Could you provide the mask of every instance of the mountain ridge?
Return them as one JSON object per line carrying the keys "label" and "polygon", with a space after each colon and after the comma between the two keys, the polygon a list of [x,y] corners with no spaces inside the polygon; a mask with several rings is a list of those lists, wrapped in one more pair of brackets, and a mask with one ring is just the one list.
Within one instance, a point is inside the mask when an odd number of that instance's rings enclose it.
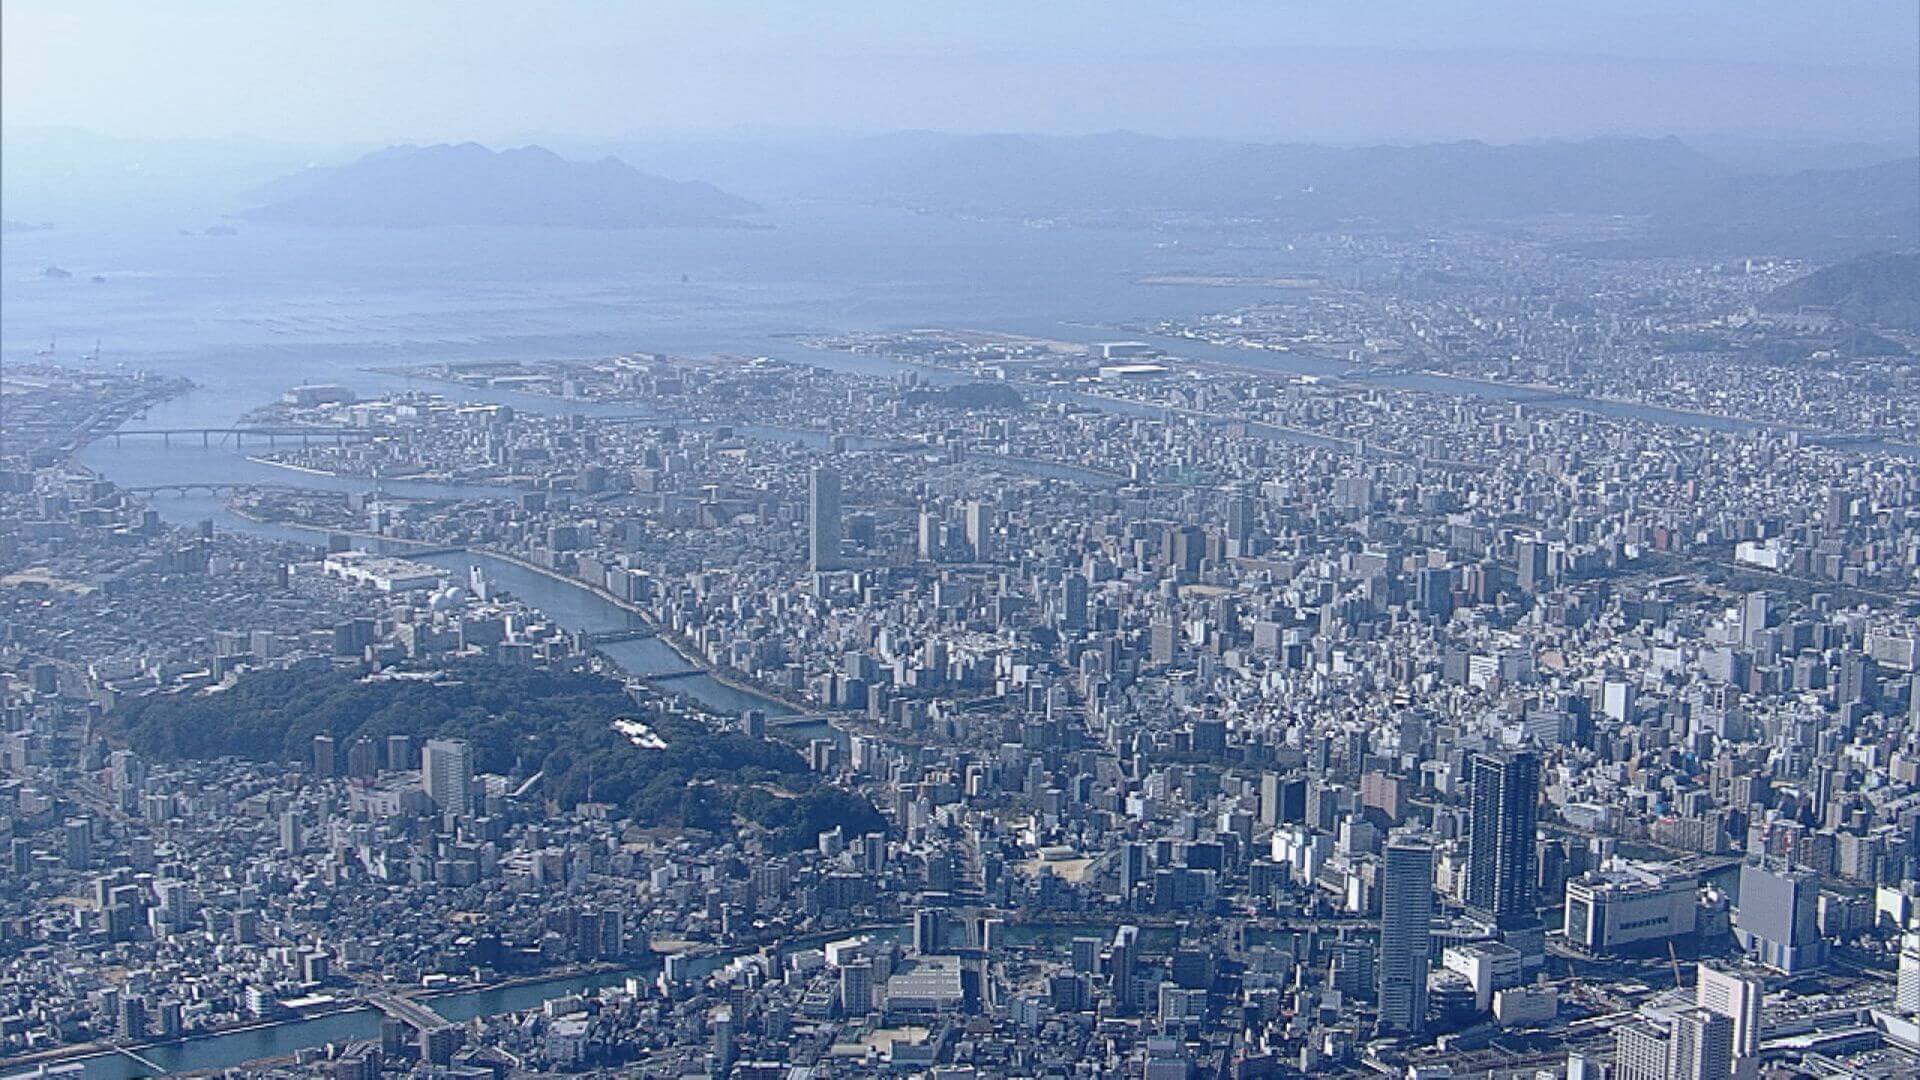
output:
{"label": "mountain ridge", "polygon": [[1768,310],[1791,311],[1807,307],[1831,308],[1842,320],[1861,325],[1920,330],[1920,252],[1876,252],[1826,266],[1772,290],[1761,305]]}
{"label": "mountain ridge", "polygon": [[472,141],[458,144],[398,145],[376,150],[344,165],[311,167],[267,183],[254,193],[258,204],[241,215],[254,220],[341,227],[528,226],[607,229],[738,224],[736,218],[759,208],[753,203],[701,181],[674,181],[644,173],[613,156],[575,162],[537,145],[495,151]]}

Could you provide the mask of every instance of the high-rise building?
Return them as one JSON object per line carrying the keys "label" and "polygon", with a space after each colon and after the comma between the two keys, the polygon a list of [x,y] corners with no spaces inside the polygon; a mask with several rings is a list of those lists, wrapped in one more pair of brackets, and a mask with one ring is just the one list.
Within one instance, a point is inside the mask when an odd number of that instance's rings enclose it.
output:
{"label": "high-rise building", "polygon": [[1615,1046],[1613,1080],[1665,1080],[1670,1056],[1670,1037],[1667,1031],[1646,1022],[1636,1020],[1618,1026],[1615,1030]]}
{"label": "high-rise building", "polygon": [[1129,924],[1118,927],[1109,949],[1109,971],[1111,978],[1111,990],[1121,1011],[1131,1011],[1137,999],[1137,968],[1139,945],[1139,929]]}
{"label": "high-rise building", "polygon": [[412,751],[411,738],[405,734],[389,734],[386,739],[386,768],[395,771],[404,770],[412,767]]}
{"label": "high-rise building", "polygon": [[1734,930],[1739,943],[1766,966],[1785,974],[1799,974],[1819,967],[1826,961],[1826,943],[1818,931],[1818,876],[1813,872],[1750,862],[1742,867],[1738,905],[1735,912]]}
{"label": "high-rise building", "polygon": [[1225,513],[1227,539],[1235,541],[1246,541],[1254,535],[1257,527],[1257,514],[1253,500],[1243,495],[1235,495],[1228,500]]}
{"label": "high-rise building", "polygon": [[939,561],[943,556],[941,536],[945,525],[931,509],[923,506],[918,512],[916,520],[916,548],[918,559],[925,561]]}
{"label": "high-rise building", "polygon": [[1529,593],[1542,591],[1547,586],[1548,574],[1548,551],[1546,541],[1535,538],[1516,540],[1517,577],[1520,588]]}
{"label": "high-rise building", "polygon": [[1727,1017],[1702,1007],[1681,1011],[1673,1017],[1668,1043],[1667,1080],[1724,1080],[1732,1074],[1732,1023]]}
{"label": "high-rise building", "polygon": [[1157,666],[1165,666],[1174,662],[1178,649],[1178,629],[1170,617],[1162,616],[1154,620],[1150,625],[1149,656],[1150,662]]}
{"label": "high-rise building", "polygon": [[724,1076],[731,1071],[735,1057],[735,1021],[731,1008],[721,1008],[714,1013],[712,1019],[712,1047],[714,1071],[715,1075]]}
{"label": "high-rise building", "polygon": [[1381,890],[1382,918],[1378,962],[1375,966],[1379,983],[1379,1018],[1382,1029],[1413,1035],[1423,1030],[1427,1008],[1427,984],[1433,904],[1433,850],[1426,842],[1410,836],[1395,836],[1385,846]]}
{"label": "high-rise building", "polygon": [[90,819],[83,817],[65,819],[63,833],[63,862],[67,869],[77,870],[88,868],[92,860],[92,825]]}
{"label": "high-rise building", "polygon": [[1920,1013],[1920,933],[1908,933],[1903,936],[1898,964],[1895,1003],[1898,1011],[1909,1014]]}
{"label": "high-rise building", "polygon": [[327,734],[317,734],[312,741],[312,747],[315,773],[316,777],[327,778],[335,776],[338,770],[338,760],[336,743],[333,737]]}
{"label": "high-rise building", "polygon": [[1416,577],[1415,605],[1422,612],[1444,621],[1450,617],[1453,611],[1452,570],[1447,567],[1422,567]]}
{"label": "high-rise building", "polygon": [[1473,755],[1470,764],[1470,814],[1466,899],[1470,909],[1507,928],[1530,920],[1536,912],[1535,847],[1538,759],[1529,752],[1484,752]]}
{"label": "high-rise building", "polygon": [[1744,597],[1741,607],[1741,626],[1744,642],[1749,646],[1754,645],[1760,633],[1767,629],[1772,618],[1772,605],[1770,595],[1763,591],[1754,591]]}
{"label": "high-rise building", "polygon": [[1087,629],[1088,623],[1088,601],[1089,589],[1086,577],[1077,573],[1069,573],[1064,580],[1062,587],[1062,601],[1060,615],[1060,628],[1071,631]]}
{"label": "high-rise building", "polygon": [[827,466],[816,466],[810,473],[808,511],[809,567],[816,572],[839,569],[841,565],[840,549],[842,532],[841,507],[841,478],[837,471]]}
{"label": "high-rise building", "polygon": [[289,854],[298,854],[304,849],[305,827],[301,814],[298,810],[289,808],[281,813],[279,823],[280,847]]}
{"label": "high-rise building", "polygon": [[840,970],[840,994],[843,1015],[850,1018],[864,1017],[873,1008],[873,965],[871,960],[861,959],[843,965]]}
{"label": "high-rise building", "polygon": [[989,561],[994,558],[993,543],[994,520],[992,507],[980,499],[966,503],[964,518],[965,539],[972,556],[977,561]]}
{"label": "high-rise building", "polygon": [[923,955],[939,954],[945,951],[945,911],[938,908],[923,908],[915,912],[913,927],[913,948],[916,953]]}
{"label": "high-rise building", "polygon": [[441,811],[468,815],[473,810],[474,764],[472,745],[464,740],[446,739],[430,739],[425,744],[422,756],[422,780],[427,794]]}
{"label": "high-rise building", "polygon": [[1702,965],[1697,970],[1696,1005],[1727,1018],[1731,1025],[1731,1051],[1734,1059],[1757,1058],[1759,1050],[1760,1008],[1765,986],[1756,978],[1738,973]]}
{"label": "high-rise building", "polygon": [[119,1002],[118,1033],[122,1039],[138,1040],[147,1037],[148,1033],[147,1013],[144,1000],[136,996],[128,995],[121,998]]}
{"label": "high-rise building", "polygon": [[1099,938],[1087,937],[1075,937],[1071,944],[1072,968],[1076,973],[1093,974],[1098,973],[1101,944]]}

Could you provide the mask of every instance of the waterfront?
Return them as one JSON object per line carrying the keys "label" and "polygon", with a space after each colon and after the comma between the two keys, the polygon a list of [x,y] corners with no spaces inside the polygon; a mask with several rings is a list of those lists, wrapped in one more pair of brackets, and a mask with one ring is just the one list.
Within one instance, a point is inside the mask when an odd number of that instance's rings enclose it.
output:
{"label": "waterfront", "polygon": [[[424,556],[419,560],[450,571],[457,580],[464,580],[470,567],[480,565],[490,582],[505,589],[573,633],[595,634],[630,629],[642,625],[640,618],[580,584],[557,579],[484,552],[467,551]],[[656,635],[600,644],[598,651],[628,675],[644,679],[668,678],[658,687],[716,712],[735,714],[747,709],[758,709],[770,716],[786,716],[796,711],[777,700],[724,684],[693,664]]]}
{"label": "waterfront", "polygon": [[[141,1047],[136,1052],[169,1074],[223,1070],[249,1062],[292,1055],[297,1051],[345,1041],[379,1039],[382,1014],[367,1006],[309,1018],[263,1024],[229,1032]],[[425,996],[419,999],[444,1019],[459,1025],[479,1018],[538,1009],[546,1000],[621,986],[630,978],[652,981],[664,965],[664,954],[651,954],[637,966],[602,971],[557,975]],[[133,1080],[154,1074],[120,1051],[108,1051],[78,1059],[85,1080]],[[878,941],[901,941],[906,935],[904,926],[884,925],[810,934],[776,945],[778,955],[843,937],[866,933]],[[690,977],[702,980],[738,957],[753,955],[759,949],[737,949],[698,955],[689,966]],[[0,1072],[8,1080],[33,1072]],[[1042,940],[1046,934],[1038,932],[1021,939]]]}
{"label": "waterfront", "polygon": [[[382,1014],[371,1008],[358,1008],[310,1018],[269,1024],[214,1035],[139,1048],[138,1054],[171,1074],[220,1070],[257,1060],[290,1055],[302,1049],[353,1040],[379,1039]],[[425,999],[434,1012],[457,1024],[476,1018],[532,1009],[553,998],[621,985],[630,977],[654,978],[661,964],[656,960],[635,968],[586,974],[575,974],[461,991]],[[114,1050],[82,1059],[85,1080],[132,1080],[153,1074],[131,1058]],[[723,965],[732,956],[718,954],[696,960],[692,969],[700,978]]]}

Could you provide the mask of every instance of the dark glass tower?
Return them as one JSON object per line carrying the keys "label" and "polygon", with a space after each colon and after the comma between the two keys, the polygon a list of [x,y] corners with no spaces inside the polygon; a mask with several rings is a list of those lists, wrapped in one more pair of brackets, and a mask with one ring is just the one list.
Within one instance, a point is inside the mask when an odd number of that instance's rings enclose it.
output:
{"label": "dark glass tower", "polygon": [[1470,760],[1471,821],[1469,839],[1466,900],[1469,908],[1507,928],[1533,919],[1537,907],[1534,846],[1539,776],[1538,760],[1532,753],[1476,753]]}

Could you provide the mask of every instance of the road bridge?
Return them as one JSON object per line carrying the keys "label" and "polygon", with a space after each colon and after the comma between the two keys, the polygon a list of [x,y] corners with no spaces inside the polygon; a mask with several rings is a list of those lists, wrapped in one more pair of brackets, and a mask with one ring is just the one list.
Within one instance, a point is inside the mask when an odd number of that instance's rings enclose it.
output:
{"label": "road bridge", "polygon": [[230,482],[208,481],[125,486],[120,489],[125,492],[142,495],[169,495],[186,496],[197,492],[213,495],[247,492],[274,491],[292,493],[329,493],[322,489],[308,488],[292,484],[269,482]]}
{"label": "road bridge", "polygon": [[290,426],[228,426],[224,427],[133,428],[116,429],[111,434],[117,447],[125,438],[158,437],[169,446],[175,436],[185,439],[199,437],[203,447],[212,447],[217,439],[223,445],[230,439],[235,446],[240,446],[248,436],[273,446],[280,440],[299,440],[303,446],[317,440],[339,444],[372,440],[386,433],[375,429],[339,427]]}
{"label": "road bridge", "polygon": [[619,642],[638,640],[657,636],[656,630],[648,627],[635,627],[625,629],[608,631],[581,633],[579,638],[583,645],[590,647]]}
{"label": "road bridge", "polygon": [[421,1003],[386,993],[370,993],[366,998],[368,1004],[390,1018],[402,1021],[419,1031],[428,1031],[451,1026],[451,1022]]}

